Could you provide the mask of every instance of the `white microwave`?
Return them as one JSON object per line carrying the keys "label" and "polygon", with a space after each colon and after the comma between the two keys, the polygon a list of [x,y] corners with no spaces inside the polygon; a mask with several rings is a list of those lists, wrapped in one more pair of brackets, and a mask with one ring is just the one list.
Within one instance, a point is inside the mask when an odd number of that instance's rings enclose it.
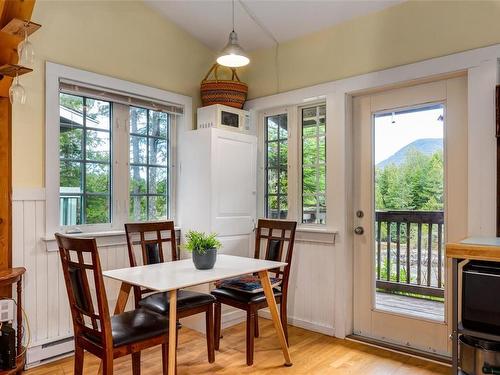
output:
{"label": "white microwave", "polygon": [[249,112],[247,111],[219,104],[198,108],[197,113],[197,129],[212,128],[220,128],[242,132],[249,132],[250,126],[250,119]]}

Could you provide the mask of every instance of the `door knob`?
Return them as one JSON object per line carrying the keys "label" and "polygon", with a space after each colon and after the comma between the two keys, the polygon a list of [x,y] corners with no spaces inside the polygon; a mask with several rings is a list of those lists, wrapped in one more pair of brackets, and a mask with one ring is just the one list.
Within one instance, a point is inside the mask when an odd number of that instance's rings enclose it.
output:
{"label": "door knob", "polygon": [[360,235],[364,234],[364,228],[360,226],[356,227],[354,230],[355,234]]}

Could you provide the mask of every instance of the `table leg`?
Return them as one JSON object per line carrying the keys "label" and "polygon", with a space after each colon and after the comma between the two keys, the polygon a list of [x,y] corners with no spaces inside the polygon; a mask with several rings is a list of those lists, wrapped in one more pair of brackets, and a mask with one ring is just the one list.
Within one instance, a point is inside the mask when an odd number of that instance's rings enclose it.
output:
{"label": "table leg", "polygon": [[285,360],[285,366],[292,366],[292,363],[287,343],[278,311],[277,306],[267,270],[266,271],[260,271],[259,274],[260,279],[268,305],[276,331],[282,350]]}
{"label": "table leg", "polygon": [[459,297],[458,288],[458,259],[454,258],[452,260],[452,294],[452,333],[451,331],[452,339],[452,374],[454,375],[458,374],[458,295]]}
{"label": "table leg", "polygon": [[117,301],[114,312],[114,315],[120,314],[120,313],[124,312],[127,303],[131,288],[131,285],[126,283],[122,283]]}
{"label": "table leg", "polygon": [[168,360],[168,375],[175,375],[176,371],[176,345],[177,323],[177,315],[176,317],[177,309],[177,290],[169,291],[169,327]]}

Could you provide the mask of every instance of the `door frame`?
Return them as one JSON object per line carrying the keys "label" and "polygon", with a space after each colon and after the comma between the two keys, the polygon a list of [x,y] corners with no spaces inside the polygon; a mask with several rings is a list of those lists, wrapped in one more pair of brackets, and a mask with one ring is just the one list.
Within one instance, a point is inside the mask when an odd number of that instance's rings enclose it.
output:
{"label": "door frame", "polygon": [[[374,191],[373,158],[375,142],[374,114],[395,111],[407,108],[416,108],[427,105],[443,104],[445,121],[443,131],[444,179],[443,183],[445,226],[444,239],[458,240],[467,235],[467,168],[461,168],[467,161],[467,154],[462,151],[467,149],[467,124],[464,116],[467,88],[467,76],[463,74],[457,77],[446,77],[434,81],[410,85],[352,97],[357,117],[352,124],[354,149],[360,150],[353,155],[353,211],[363,209],[366,213],[363,218],[354,220],[352,228],[359,224],[365,227],[365,233],[362,237],[356,236],[353,242],[354,269],[366,273],[369,266],[369,276],[356,278],[357,291],[361,296],[353,295],[355,325],[358,331],[370,338],[402,346],[412,341],[412,349],[431,352],[446,356],[451,351],[447,338],[450,332],[450,308],[449,294],[445,288],[445,310],[442,322],[377,309],[374,300],[374,274],[373,259],[375,251],[374,214]],[[445,262],[444,284],[449,286],[449,264]],[[382,327],[393,325],[398,333],[393,335]],[[426,332],[425,337],[417,338],[416,332]],[[362,186],[369,184],[369,188],[360,189],[360,177]],[[462,186],[451,191],[452,186]],[[438,331],[440,336],[429,333]],[[407,337],[414,337],[407,342]],[[367,303],[367,295],[371,296]]]}
{"label": "door frame", "polygon": [[326,286],[334,294],[335,306],[331,322],[337,338],[344,338],[353,332],[353,317],[352,232],[350,182],[350,172],[352,168],[352,159],[350,158],[351,96],[361,93],[411,82],[422,81],[459,72],[466,72],[468,79],[468,96],[469,158],[468,235],[495,236],[496,198],[495,186],[496,180],[495,139],[491,135],[495,125],[495,108],[494,97],[497,81],[500,53],[500,43],[492,46],[480,48],[370,73],[355,76],[247,101],[245,107],[251,114],[252,131],[256,131],[259,112],[272,108],[291,105],[299,105],[316,98],[326,98],[327,108],[327,118],[337,125],[332,127],[329,137],[329,148],[332,162],[329,171],[338,181],[333,188],[331,203],[333,210],[330,221],[338,234],[332,253],[334,260],[335,284]]}

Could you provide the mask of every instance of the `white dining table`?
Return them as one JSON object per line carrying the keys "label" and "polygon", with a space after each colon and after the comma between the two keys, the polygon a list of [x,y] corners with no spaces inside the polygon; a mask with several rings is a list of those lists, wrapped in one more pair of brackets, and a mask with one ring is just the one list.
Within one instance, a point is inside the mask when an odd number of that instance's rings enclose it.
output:
{"label": "white dining table", "polygon": [[187,259],[176,261],[104,271],[102,275],[122,282],[114,313],[118,314],[124,311],[132,286],[137,286],[160,292],[169,292],[169,341],[168,374],[174,375],[176,366],[176,337],[177,331],[176,327],[177,313],[177,290],[197,285],[251,273],[258,273],[281,347],[285,361],[285,366],[291,366],[292,364],[288,348],[269,277],[268,271],[274,269],[285,266],[287,263],[243,257],[218,254],[216,263],[213,269],[207,270],[197,270],[191,259]]}

